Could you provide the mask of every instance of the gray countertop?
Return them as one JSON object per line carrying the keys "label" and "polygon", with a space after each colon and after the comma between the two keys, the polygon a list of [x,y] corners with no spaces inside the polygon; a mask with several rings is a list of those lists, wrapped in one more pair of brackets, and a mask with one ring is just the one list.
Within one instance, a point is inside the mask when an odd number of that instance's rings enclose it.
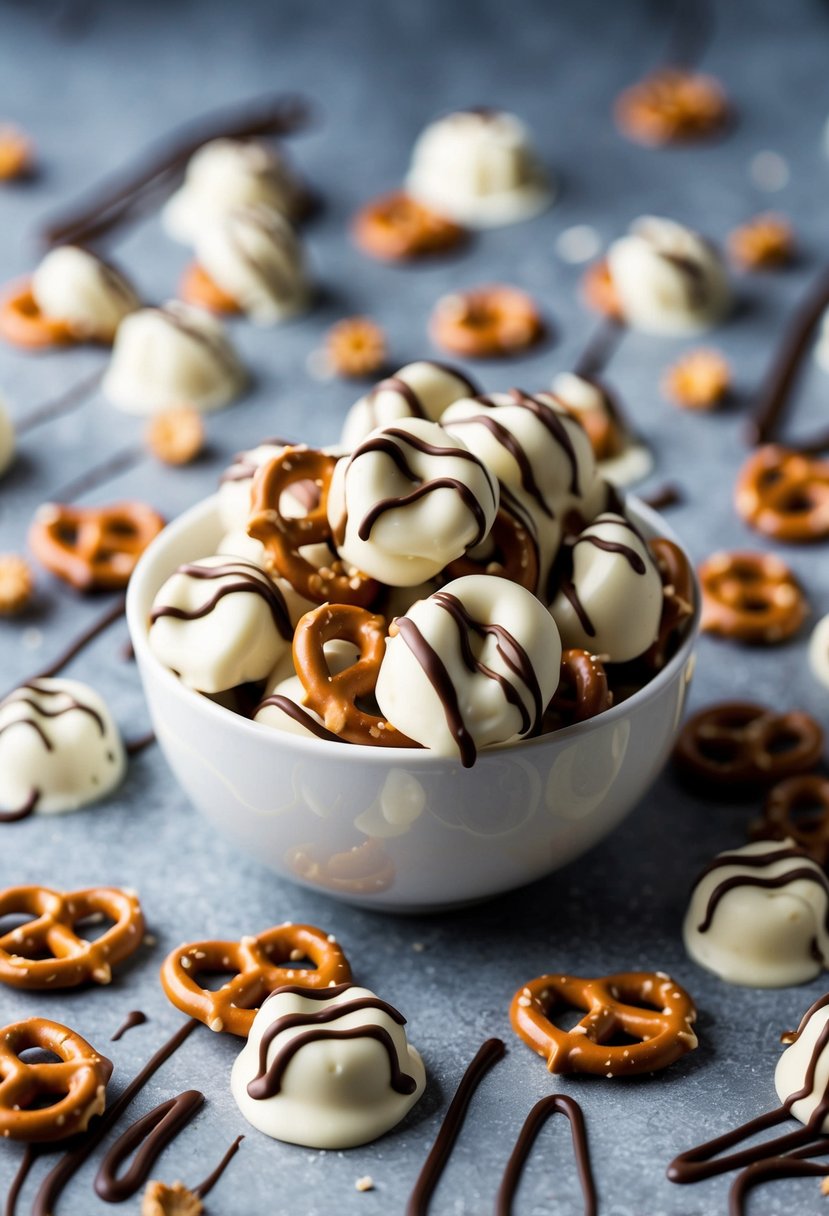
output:
{"label": "gray countertop", "polygon": [[[660,399],[660,372],[688,344],[626,334],[608,374],[658,458],[651,484],[674,479],[685,495],[669,518],[698,559],[720,546],[769,547],[740,523],[730,504],[735,471],[743,455],[743,417],[793,305],[829,253],[826,219],[829,164],[823,153],[829,6],[806,0],[725,2],[705,66],[723,79],[739,111],[739,124],[722,142],[654,154],[621,140],[608,117],[616,91],[657,61],[667,39],[670,5],[655,3],[391,3],[111,4],[55,2],[35,6],[7,3],[0,8],[4,93],[0,116],[21,123],[36,139],[44,170],[36,182],[0,190],[0,280],[32,267],[37,219],[190,115],[272,88],[305,90],[320,105],[318,125],[292,143],[297,162],[325,197],[325,209],[306,232],[321,298],[312,315],[274,331],[234,323],[233,335],[257,379],[242,403],[208,420],[210,452],[199,464],[174,472],[145,459],[96,489],[84,502],[140,495],[171,516],[209,492],[231,453],[276,430],[316,443],[335,439],[355,387],[311,379],[306,363],[328,325],[342,315],[367,311],[387,328],[395,366],[433,351],[425,331],[429,309],[443,290],[503,278],[535,292],[554,324],[557,341],[522,361],[469,368],[488,388],[545,386],[555,372],[572,366],[596,324],[576,298],[580,268],[560,260],[556,238],[574,224],[589,224],[605,242],[642,211],[675,216],[717,238],[755,212],[775,206],[792,217],[802,251],[797,264],[783,273],[739,277],[737,311],[711,339],[734,363],[736,404],[715,417],[682,413]],[[679,1189],[664,1179],[674,1154],[776,1104],[772,1081],[779,1037],[826,985],[772,992],[732,989],[687,959],[678,934],[689,881],[717,849],[743,843],[752,808],[701,802],[665,775],[613,836],[578,863],[527,889],[463,912],[423,919],[380,917],[280,881],[208,830],[173,782],[157,748],[133,760],[125,785],[105,804],[62,817],[39,816],[1,829],[0,885],[36,881],[67,889],[100,882],[138,888],[156,943],[120,969],[109,989],[43,996],[0,990],[0,1023],[39,1012],[74,1026],[102,1049],[128,1009],[143,1008],[151,1020],[110,1047],[119,1088],[181,1022],[156,983],[165,952],[181,940],[242,935],[286,918],[324,925],[344,944],[360,980],[402,1009],[430,1074],[428,1093],[402,1126],[375,1144],[345,1153],[312,1151],[272,1142],[244,1125],[227,1088],[236,1041],[199,1030],[136,1099],[134,1115],[189,1086],[205,1091],[207,1105],[156,1165],[154,1176],[198,1182],[242,1130],[249,1134],[207,1207],[226,1216],[400,1213],[463,1067],[486,1036],[502,1036],[509,1053],[482,1084],[435,1200],[434,1212],[473,1216],[490,1211],[509,1146],[532,1103],[557,1085],[583,1103],[603,1216],[705,1216],[726,1210],[727,1179]],[[556,208],[528,224],[484,233],[459,258],[415,269],[387,266],[362,258],[346,237],[346,220],[361,201],[401,180],[413,137],[435,112],[481,102],[513,109],[528,121],[561,186]],[[548,970],[585,974],[637,968],[669,970],[698,1000],[700,1049],[661,1075],[624,1082],[555,1080],[508,1029],[508,1001],[520,982]],[[93,392],[77,409],[21,438],[19,459],[0,485],[0,551],[21,548],[35,507],[92,465],[136,443],[142,429]],[[807,669],[808,630],[778,649],[750,650],[703,639],[692,704],[735,696],[805,708],[826,722],[828,698]],[[41,575],[36,605],[25,619],[0,624],[2,688],[38,670],[103,609]],[[0,386],[18,420],[102,367],[106,355],[90,349],[29,357],[1,348]],[[69,668],[105,694],[130,738],[148,725],[136,671],[123,658],[124,629],[116,625]],[[581,1211],[566,1132],[556,1125],[542,1137],[521,1191],[519,1212],[538,1214]],[[167,241],[155,217],[123,234],[112,250],[150,300],[171,295],[188,251]],[[826,1203],[813,1180],[775,1184],[753,1202],[768,1214],[823,1212]],[[822,547],[785,553],[809,593],[814,619],[829,610],[829,567]],[[85,1165],[59,1203],[60,1216],[92,1216],[107,1209],[91,1192],[94,1163]],[[826,378],[809,366],[799,394],[797,427],[806,430],[825,414]],[[785,158],[789,181],[774,195],[756,185],[756,155],[766,150]],[[18,1148],[0,1149],[0,1195],[4,1195],[19,1160]],[[368,1173],[376,1190],[358,1195],[354,1180]]]}

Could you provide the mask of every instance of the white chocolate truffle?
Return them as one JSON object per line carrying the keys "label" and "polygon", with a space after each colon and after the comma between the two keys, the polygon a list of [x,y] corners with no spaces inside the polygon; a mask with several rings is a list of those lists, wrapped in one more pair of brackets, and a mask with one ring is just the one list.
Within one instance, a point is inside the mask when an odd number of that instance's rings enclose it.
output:
{"label": "white chocolate truffle", "polygon": [[829,689],[829,613],[818,621],[811,634],[809,646],[809,660],[812,673],[819,682]]}
{"label": "white chocolate truffle", "polygon": [[301,241],[288,221],[271,207],[257,204],[235,208],[199,230],[195,245],[197,261],[223,292],[234,300],[256,325],[269,326],[306,311],[310,305],[311,293]]}
{"label": "white chocolate truffle", "polygon": [[476,394],[477,389],[459,369],[433,361],[421,360],[404,366],[391,376],[380,381],[351,407],[346,417],[342,434],[342,444],[346,451],[352,451],[374,428],[392,424],[404,418],[419,417],[438,422],[444,410],[456,400]]}
{"label": "white chocolate truffle", "polygon": [[126,755],[119,731],[105,703],[91,687],[72,679],[34,679],[12,692],[0,705],[0,808],[7,813],[27,808],[46,813],[71,811],[103,798],[121,782],[126,769]]}
{"label": "white chocolate truffle", "polygon": [[527,128],[516,116],[505,112],[488,110],[457,111],[433,122],[422,132],[415,145],[406,184],[408,192],[418,200],[462,224],[479,228],[509,224],[530,218],[549,207],[553,196],[551,186],[535,155]]}
{"label": "white chocolate truffle", "polygon": [[791,1042],[778,1061],[775,1072],[775,1087],[782,1104],[791,1115],[806,1126],[821,1107],[826,1116],[810,1128],[816,1135],[829,1133],[829,1056],[829,994],[820,998],[807,1010]]}
{"label": "white chocolate truffle", "polygon": [[663,606],[663,590],[660,575],[645,543],[633,525],[622,516],[608,512],[599,516],[574,539],[572,546],[572,574],[563,578],[550,610],[557,623],[565,648],[582,648],[607,656],[610,662],[624,662],[642,655],[656,639]]}
{"label": "white chocolate truffle", "polygon": [[[319,715],[307,707],[305,688],[295,670],[291,654],[286,654],[277,666],[267,682],[263,698],[253,715],[254,720],[275,729],[307,736],[313,736],[334,742],[343,742],[340,738],[328,730]],[[359,656],[357,648],[345,641],[335,639],[325,644],[323,648],[330,673],[335,676],[354,663]]]}
{"label": "white chocolate truffle", "polygon": [[4,400],[0,397],[0,477],[4,474],[13,462],[16,446],[15,429]]}
{"label": "white chocolate truffle", "polygon": [[617,486],[626,486],[642,480],[652,471],[654,463],[652,452],[631,434],[625,420],[620,414],[612,396],[600,382],[571,372],[557,374],[552,383],[552,394],[578,418],[593,414],[605,420],[612,437],[607,452],[597,458],[597,470],[605,480]]}
{"label": "white chocolate truffle", "polygon": [[284,156],[266,143],[222,138],[205,143],[188,161],[184,183],[163,208],[162,223],[169,236],[185,244],[194,244],[202,228],[214,223],[234,208],[254,204],[263,204],[290,218],[299,212],[303,191]]}
{"label": "white chocolate truffle", "polygon": [[789,839],[782,841],[759,841],[717,855],[696,882],[684,923],[683,934],[686,950],[695,961],[728,982],[758,988],[784,987],[805,982],[818,976],[829,960],[829,936],[826,925],[829,908],[829,883],[821,868]]}
{"label": "white chocolate truffle", "polygon": [[140,301],[134,290],[121,274],[85,249],[64,245],[49,252],[34,272],[32,279],[32,294],[39,309],[46,316],[66,323],[78,339],[111,342],[119,325],[126,316],[140,308]]}
{"label": "white chocolate truffle", "polygon": [[438,424],[422,419],[408,418],[396,425],[376,429],[350,456],[341,458],[334,470],[328,497],[328,516],[339,555],[371,577],[393,586],[412,586],[432,578],[450,562],[485,538],[495,519],[499,500],[497,480],[462,441],[452,436]]}
{"label": "white chocolate truffle", "polygon": [[445,756],[459,756],[467,768],[475,762],[477,749],[522,738],[535,730],[558,685],[562,647],[554,620],[533,593],[506,579],[485,575],[471,575],[452,581],[441,590],[416,604],[395,622],[379,672],[375,693],[382,715],[413,740]]}
{"label": "white chocolate truffle", "polygon": [[215,555],[181,566],[159,590],[152,605],[149,638],[150,649],[161,662],[178,674],[184,684],[201,692],[218,693],[241,684],[265,679],[291,644],[293,633],[289,610],[282,592],[263,570],[248,561]]}
{"label": "white chocolate truffle", "polygon": [[141,309],[127,317],[118,328],[109,367],[103,381],[103,392],[114,405],[128,413],[148,415],[168,409],[184,402],[206,413],[225,406],[241,392],[246,382],[246,375],[220,323],[204,311],[177,301],[170,301],[162,307]]}
{"label": "white chocolate truffle", "polygon": [[343,1149],[369,1143],[393,1128],[419,1099],[425,1088],[425,1070],[419,1053],[408,1043],[403,1015],[368,990],[348,983],[327,989],[278,988],[260,1007],[248,1038],[231,1071],[231,1091],[244,1117],[254,1127],[275,1139],[322,1149]]}
{"label": "white chocolate truffle", "polygon": [[613,242],[608,252],[608,265],[613,285],[627,323],[634,328],[652,334],[675,335],[692,334],[714,326],[725,314],[730,304],[730,291],[724,263],[719,253],[700,235],[672,220],[647,216],[635,221],[627,235]]}

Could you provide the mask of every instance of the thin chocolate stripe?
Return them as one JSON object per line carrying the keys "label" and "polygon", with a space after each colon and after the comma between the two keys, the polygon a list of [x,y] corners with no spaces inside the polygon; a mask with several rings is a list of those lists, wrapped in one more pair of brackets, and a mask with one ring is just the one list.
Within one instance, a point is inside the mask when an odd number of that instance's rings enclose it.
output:
{"label": "thin chocolate stripe", "polygon": [[288,717],[302,726],[318,738],[331,742],[346,743],[346,740],[330,731],[301,706],[290,698],[281,694],[272,694],[259,703],[251,716],[255,719],[259,712],[265,708],[272,706],[280,710]]}
{"label": "thin chocolate stripe", "polygon": [[574,1098],[560,1094],[553,1094],[539,1100],[530,1111],[522,1127],[504,1172],[496,1200],[495,1216],[511,1216],[514,1201],[525,1165],[537,1137],[547,1120],[557,1113],[564,1115],[570,1123],[573,1150],[584,1201],[584,1216],[596,1216],[598,1208],[583,1112]]}
{"label": "thin chocolate stripe", "polygon": [[402,638],[420,664],[441,702],[450,732],[458,747],[463,767],[469,768],[474,765],[477,755],[477,750],[474,740],[466,727],[454,684],[441,658],[426,640],[417,626],[410,618],[404,616],[397,619],[398,636]]}
{"label": "thin chocolate stripe", "polygon": [[[128,1127],[106,1152],[94,1182],[95,1193],[107,1203],[121,1203],[132,1197],[146,1180],[153,1165],[162,1152],[190,1122],[204,1103],[204,1094],[195,1090],[187,1090],[173,1098],[159,1104]],[[136,1155],[127,1170],[119,1177],[118,1172],[125,1159],[137,1149]]]}
{"label": "thin chocolate stripe", "polygon": [[579,478],[578,462],[574,446],[561,417],[552,407],[533,396],[525,393],[519,389],[511,389],[510,394],[514,403],[532,412],[545,427],[563,451],[570,466],[571,473],[569,490],[572,494],[580,496],[581,492]]}
{"label": "thin chocolate stripe", "polygon": [[732,890],[744,887],[773,890],[786,886],[793,882],[802,880],[818,885],[827,897],[827,908],[824,914],[824,928],[829,932],[829,883],[825,875],[815,867],[802,866],[794,868],[776,876],[763,877],[750,875],[736,875],[722,881],[714,888],[709,897],[703,920],[697,927],[700,933],[706,933],[711,925],[718,905],[725,895]]}
{"label": "thin chocolate stripe", "polygon": [[417,1086],[415,1079],[401,1069],[395,1044],[388,1031],[383,1027],[371,1023],[354,1027],[339,1029],[314,1028],[293,1037],[280,1049],[271,1061],[266,1076],[256,1078],[248,1084],[248,1094],[255,1099],[265,1100],[279,1093],[284,1074],[293,1057],[304,1047],[314,1042],[333,1040],[348,1040],[362,1038],[373,1038],[385,1049],[390,1067],[390,1086],[399,1094],[412,1094]]}
{"label": "thin chocolate stripe", "polygon": [[163,605],[152,610],[150,616],[151,624],[164,617],[185,621],[194,621],[208,616],[222,599],[229,595],[237,593],[258,595],[268,605],[276,628],[284,639],[290,640],[294,634],[283,595],[277,586],[257,567],[242,560],[209,567],[185,563],[177,569],[176,573],[195,579],[209,581],[235,577],[239,580],[220,587],[211,598],[196,609],[188,610],[169,605]]}
{"label": "thin chocolate stripe", "polygon": [[508,428],[490,416],[483,413],[449,422],[448,428],[452,433],[457,429],[474,425],[483,426],[500,443],[516,462],[519,470],[521,485],[525,492],[535,500],[542,512],[550,518],[554,518],[554,513],[537,484],[527,451],[517,438]]}

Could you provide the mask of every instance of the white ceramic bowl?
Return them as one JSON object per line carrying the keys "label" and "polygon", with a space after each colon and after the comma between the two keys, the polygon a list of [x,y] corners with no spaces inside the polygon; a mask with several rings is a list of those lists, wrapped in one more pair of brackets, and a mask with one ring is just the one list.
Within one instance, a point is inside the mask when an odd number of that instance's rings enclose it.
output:
{"label": "white ceramic bowl", "polygon": [[[145,552],[130,582],[127,609],[130,632],[156,735],[178,781],[203,816],[246,851],[282,875],[362,906],[403,912],[433,910],[489,897],[538,879],[573,860],[609,833],[636,804],[661,770],[677,733],[691,672],[699,614],[675,657],[651,682],[631,698],[594,719],[517,745],[481,752],[473,769],[427,751],[344,746],[282,732],[243,718],[184,686],[150,651],[147,638],[150,608],[157,590],[178,565],[214,552],[223,531],[214,497],[197,505],[168,526]],[[672,535],[658,515],[634,499],[627,498],[629,513],[647,535]]]}

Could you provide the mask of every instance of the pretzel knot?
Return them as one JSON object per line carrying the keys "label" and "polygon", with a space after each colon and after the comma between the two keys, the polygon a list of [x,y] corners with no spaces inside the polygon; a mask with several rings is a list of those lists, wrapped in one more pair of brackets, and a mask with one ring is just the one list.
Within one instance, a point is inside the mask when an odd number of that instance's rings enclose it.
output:
{"label": "pretzel knot", "polygon": [[613,697],[609,689],[605,668],[600,658],[583,649],[571,648],[562,652],[559,683],[545,716],[545,728],[549,730],[556,729],[589,719],[603,712],[612,705]]}
{"label": "pretzel knot", "polygon": [[[665,973],[632,972],[591,979],[549,974],[532,980],[517,991],[510,1006],[510,1022],[516,1034],[546,1060],[548,1071],[555,1073],[588,1073],[607,1076],[626,1076],[663,1069],[698,1045],[692,1026],[696,1018],[696,1007],[688,994]],[[586,1013],[571,1030],[565,1031],[556,1026],[549,1015],[565,1009],[581,1009]],[[613,1042],[623,1037],[624,1043]]]}
{"label": "pretzel knot", "polygon": [[[104,984],[110,983],[113,966],[133,954],[143,940],[144,920],[140,904],[136,896],[117,888],[93,888],[65,894],[40,886],[20,886],[0,892],[0,918],[27,913],[34,918],[0,936],[0,982],[18,989],[41,990],[74,987],[88,981]],[[112,926],[92,942],[74,932],[82,921],[110,919]]]}
{"label": "pretzel knot", "polygon": [[771,785],[784,778],[810,769],[819,761],[823,744],[823,732],[818,723],[805,712],[794,711],[778,714],[759,705],[745,702],[723,702],[700,711],[685,723],[674,752],[675,764],[685,776],[705,787],[740,793]]}
{"label": "pretzel knot", "polygon": [[142,553],[164,526],[164,518],[146,504],[131,501],[100,508],[74,507],[62,504],[45,504],[37,512],[29,532],[29,546],[45,568],[80,591],[115,590],[125,587]]}
{"label": "pretzel knot", "polygon": [[750,825],[750,837],[755,840],[780,840],[791,838],[819,864],[825,867],[829,861],[829,778],[819,774],[803,774],[785,779],[769,790],[761,817]]}
{"label": "pretzel knot", "polygon": [[14,346],[31,349],[39,349],[72,343],[75,339],[70,326],[64,321],[48,317],[42,313],[33,296],[30,280],[24,280],[8,289],[0,301],[0,336]]}
{"label": "pretzel knot", "polygon": [[699,575],[703,597],[702,628],[707,632],[749,643],[773,644],[791,636],[799,629],[807,614],[807,602],[798,582],[787,566],[777,556],[761,553],[715,553],[699,566]]}
{"label": "pretzel knot", "polygon": [[[112,1072],[112,1064],[79,1035],[61,1024],[42,1018],[32,1017],[7,1026],[0,1031],[0,1137],[31,1142],[46,1142],[63,1139],[85,1130],[92,1116],[102,1114],[106,1103],[106,1087]],[[28,1063],[19,1057],[33,1047],[59,1056],[59,1062]],[[51,1100],[51,1104],[43,1107],[41,1099]]]}
{"label": "pretzel knot", "polygon": [[[379,592],[379,583],[338,559],[319,569],[299,552],[306,545],[331,542],[332,534],[327,515],[327,501],[331,478],[338,458],[316,449],[301,447],[288,447],[257,470],[251,489],[251,512],[247,529],[249,534],[264,545],[278,574],[290,582],[297,592],[312,601],[368,605]],[[300,517],[285,516],[281,507],[282,496],[291,486],[308,481],[314,481],[320,488],[320,501]]]}
{"label": "pretzel knot", "polygon": [[815,459],[777,445],[767,445],[758,449],[744,464],[739,474],[735,492],[735,504],[738,512],[749,525],[765,535],[787,542],[810,542],[826,538],[829,534],[829,461]]}
{"label": "pretzel knot", "polygon": [[656,640],[643,657],[648,667],[655,671],[661,670],[672,656],[688,622],[693,615],[696,596],[694,573],[684,553],[677,545],[665,538],[654,538],[647,543],[655,562],[663,585],[663,606]]}
{"label": "pretzel knot", "polygon": [[[350,980],[351,970],[344,953],[333,937],[312,926],[286,923],[237,941],[206,941],[182,945],[168,955],[161,968],[161,982],[168,999],[179,1009],[208,1026],[212,1030],[247,1037],[259,1006],[270,993],[284,985],[297,984],[310,989],[328,988]],[[198,976],[209,973],[236,974],[218,990],[205,989],[198,982]],[[292,965],[306,959],[314,963],[314,970]]]}
{"label": "pretzel knot", "polygon": [[479,559],[468,552],[448,565],[445,571],[446,581],[472,574],[484,574],[506,578],[534,592],[538,583],[539,560],[538,547],[536,540],[518,518],[509,511],[499,508],[494,522],[486,540],[494,545],[494,552]]}
{"label": "pretzel knot", "polygon": [[[396,747],[415,747],[419,746],[383,718],[360,707],[360,702],[373,696],[381,663],[385,654],[386,627],[384,618],[353,605],[330,604],[308,612],[300,620],[294,633],[293,650],[294,666],[305,690],[305,704],[322,718],[327,729],[350,743]],[[346,640],[359,650],[359,659],[336,675],[331,674],[324,650],[325,644],[334,640]]]}

